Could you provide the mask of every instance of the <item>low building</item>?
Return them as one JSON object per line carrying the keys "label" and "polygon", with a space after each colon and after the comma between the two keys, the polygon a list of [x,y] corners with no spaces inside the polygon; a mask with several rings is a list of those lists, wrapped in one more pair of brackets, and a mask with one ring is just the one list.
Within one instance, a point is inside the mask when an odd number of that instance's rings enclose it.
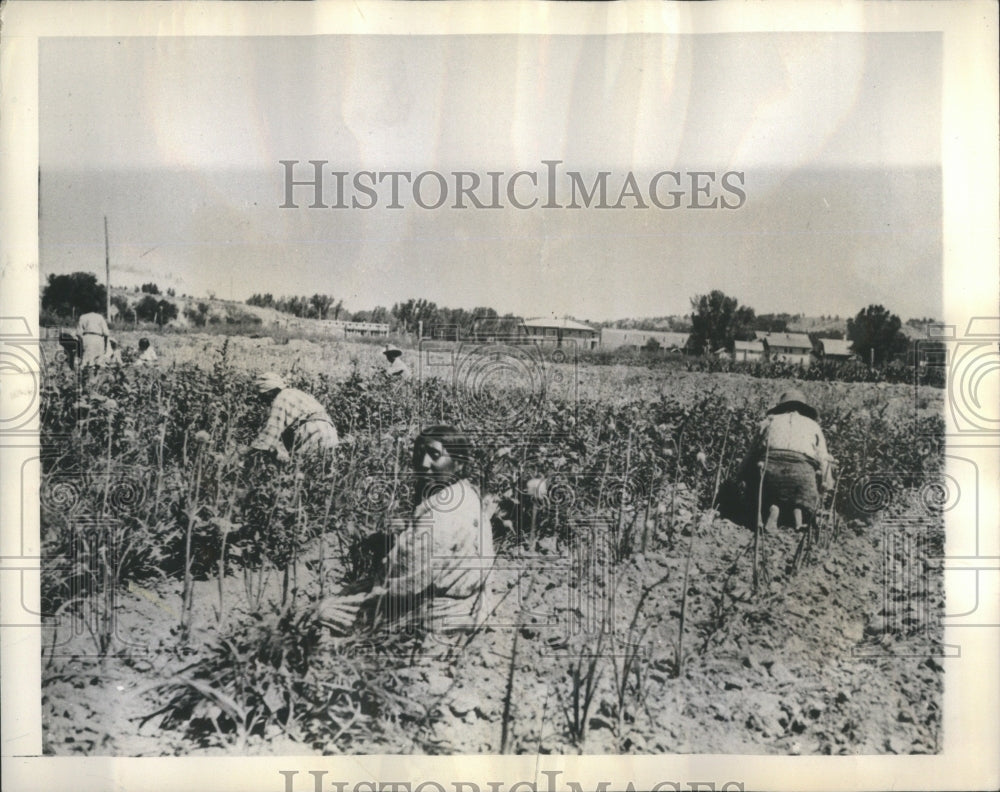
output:
{"label": "low building", "polygon": [[382,337],[388,336],[390,327],[388,323],[357,322],[297,317],[286,314],[278,314],[274,321],[277,326],[290,330],[294,329],[327,335],[331,337],[363,337],[367,336]]}
{"label": "low building", "polygon": [[856,354],[851,349],[851,342],[846,340],[836,339],[818,339],[819,351],[819,357],[825,360],[836,361],[844,361],[856,358]]}
{"label": "low building", "polygon": [[811,365],[813,345],[807,334],[798,333],[767,333],[759,338],[764,346],[768,360],[807,366]]}
{"label": "low building", "polygon": [[748,341],[734,340],[734,360],[738,362],[750,362],[763,360],[765,356],[765,348],[763,342],[759,340],[752,340]]}
{"label": "low building", "polygon": [[531,343],[556,346],[575,344],[584,349],[593,349],[598,343],[600,334],[598,330],[585,324],[566,318],[535,318],[524,320],[523,325],[526,332],[525,340]]}
{"label": "low building", "polygon": [[618,328],[602,328],[600,332],[600,348],[605,349],[615,349],[625,347],[643,348],[653,340],[663,350],[683,350],[687,348],[689,338],[689,334],[667,331],[656,331]]}

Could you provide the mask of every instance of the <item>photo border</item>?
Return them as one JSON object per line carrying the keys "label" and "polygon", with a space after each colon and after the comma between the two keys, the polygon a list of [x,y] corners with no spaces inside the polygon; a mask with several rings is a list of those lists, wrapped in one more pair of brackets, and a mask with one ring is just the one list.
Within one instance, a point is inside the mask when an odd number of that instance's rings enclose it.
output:
{"label": "photo border", "polygon": [[[12,1],[2,8],[0,150],[0,319],[0,349],[29,348],[38,337],[38,39],[49,36],[176,35],[455,34],[511,33],[596,35],[641,32],[683,33],[940,31],[943,36],[943,198],[944,322],[962,330],[957,340],[981,345],[986,366],[995,363],[998,346],[998,174],[997,5],[989,2],[761,3],[726,2],[698,4],[403,3],[53,3]],[[948,411],[948,453],[972,461],[979,474],[977,513],[982,530],[975,553],[946,558],[948,599],[976,599],[975,612],[946,619],[946,643],[961,646],[960,656],[943,659],[945,687],[942,754],[930,756],[795,757],[692,755],[658,756],[389,756],[130,758],[120,757],[41,757],[40,629],[30,621],[39,601],[38,470],[37,418],[28,411],[13,431],[0,431],[0,600],[4,789],[143,790],[283,790],[287,772],[298,771],[294,790],[313,789],[309,771],[328,771],[324,783],[343,780],[350,791],[358,782],[432,782],[453,790],[455,781],[485,784],[537,781],[538,790],[575,781],[588,790],[607,780],[611,789],[692,788],[798,790],[829,789],[968,789],[997,787],[1000,734],[999,552],[996,531],[999,436]],[[25,353],[20,363],[0,370],[0,397],[9,411],[15,399],[37,399],[38,373]],[[995,380],[987,380],[976,393],[982,404],[998,403]],[[967,482],[964,466],[949,464],[947,472]],[[951,400],[968,398],[949,390]]]}

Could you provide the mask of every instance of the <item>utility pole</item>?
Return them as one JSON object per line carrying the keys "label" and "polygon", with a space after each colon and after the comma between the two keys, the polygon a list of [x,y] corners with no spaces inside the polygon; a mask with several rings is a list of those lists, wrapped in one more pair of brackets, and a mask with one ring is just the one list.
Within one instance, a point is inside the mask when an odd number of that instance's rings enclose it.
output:
{"label": "utility pole", "polygon": [[106,271],[106,317],[108,321],[112,320],[110,312],[111,302],[110,271],[108,233],[107,218],[105,214],[104,219],[105,257]]}

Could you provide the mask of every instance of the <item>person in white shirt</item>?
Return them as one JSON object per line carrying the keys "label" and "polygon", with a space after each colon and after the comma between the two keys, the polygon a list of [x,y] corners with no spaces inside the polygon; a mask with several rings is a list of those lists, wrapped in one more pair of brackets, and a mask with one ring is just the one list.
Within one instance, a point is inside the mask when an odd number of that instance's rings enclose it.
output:
{"label": "person in white shirt", "polygon": [[386,375],[395,380],[408,380],[412,374],[401,358],[402,354],[402,350],[395,346],[387,345],[383,351],[383,353],[386,358],[388,365],[385,371]]}
{"label": "person in white shirt", "polygon": [[469,477],[473,449],[465,435],[454,427],[439,425],[425,428],[414,442],[413,461],[416,507],[385,559],[385,578],[365,592],[329,597],[318,606],[321,621],[340,632],[348,632],[357,622],[359,613],[368,613],[374,623],[398,629],[418,626],[439,633],[473,630],[482,625],[489,613],[487,579],[494,555],[491,524],[484,516],[479,492]]}
{"label": "person in white shirt", "polygon": [[77,335],[81,342],[82,350],[80,364],[82,369],[91,366],[99,367],[105,365],[108,340],[110,335],[109,328],[103,315],[95,312],[83,313],[79,318],[77,328]]}
{"label": "person in white shirt", "polygon": [[139,340],[138,344],[139,354],[136,360],[136,365],[148,365],[154,363],[157,359],[157,354],[155,350],[151,345],[148,339],[144,337]]}
{"label": "person in white shirt", "polygon": [[[744,482],[756,505],[757,493],[761,492],[760,514],[769,514],[774,509],[778,510],[768,522],[776,522],[778,518],[787,514],[793,517],[796,527],[812,519],[819,507],[821,490],[831,487],[834,460],[828,451],[817,410],[809,404],[801,391],[791,388],[783,393],[759,426],[757,435],[740,467],[739,479]],[[759,486],[761,470],[763,474],[763,487]]]}

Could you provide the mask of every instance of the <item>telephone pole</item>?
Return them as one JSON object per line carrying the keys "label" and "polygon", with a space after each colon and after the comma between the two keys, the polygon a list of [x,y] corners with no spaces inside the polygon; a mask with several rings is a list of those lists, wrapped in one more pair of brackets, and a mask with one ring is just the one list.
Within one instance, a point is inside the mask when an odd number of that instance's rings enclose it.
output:
{"label": "telephone pole", "polygon": [[112,320],[110,312],[111,302],[110,271],[108,233],[107,218],[105,214],[104,219],[105,257],[106,273],[106,317],[108,321]]}

